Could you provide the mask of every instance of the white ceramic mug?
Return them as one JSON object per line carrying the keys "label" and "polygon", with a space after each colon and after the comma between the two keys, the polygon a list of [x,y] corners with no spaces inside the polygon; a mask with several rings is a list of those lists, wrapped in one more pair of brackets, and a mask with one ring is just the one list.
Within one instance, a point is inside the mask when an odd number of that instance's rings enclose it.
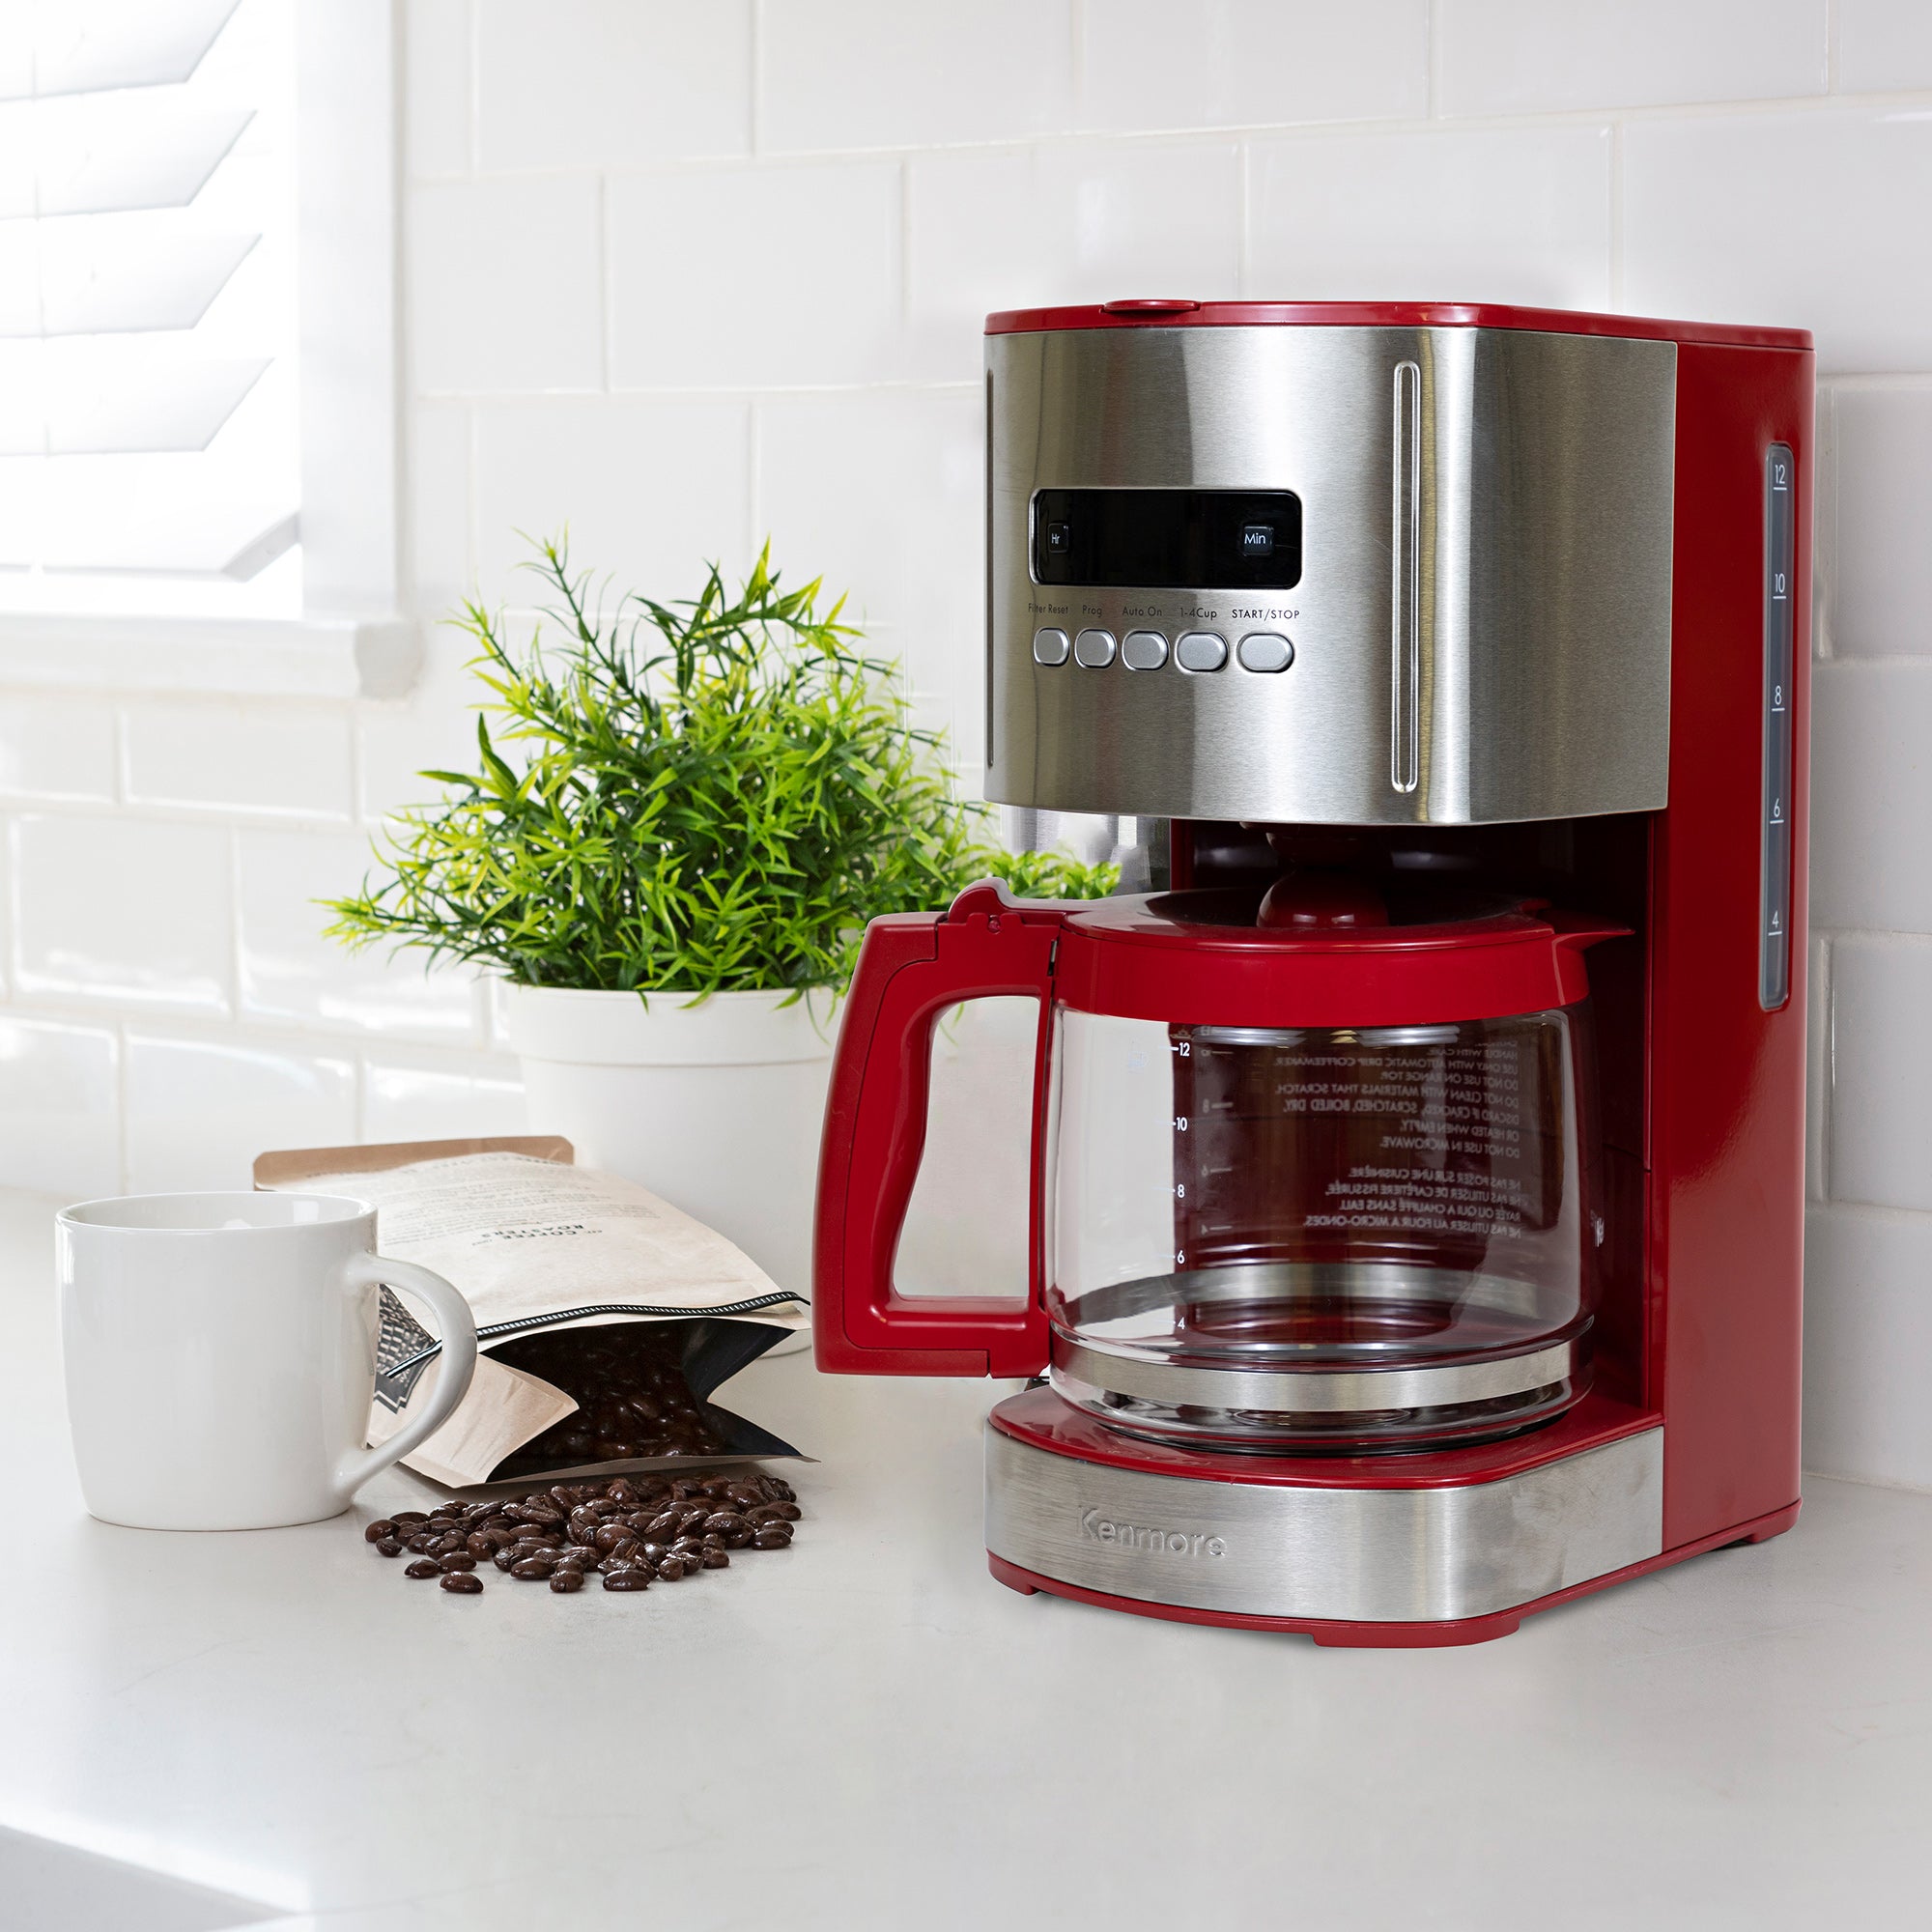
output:
{"label": "white ceramic mug", "polygon": [[[376,1255],[376,1209],[353,1198],[277,1192],[147,1195],[80,1203],[58,1215],[58,1262],[65,1372],[73,1444],[87,1509],[99,1520],[134,1527],[204,1530],[266,1527],[316,1520],[344,1511],[358,1488],[444,1423],[469,1387],[477,1352],[473,1318],[461,1293],[428,1268]],[[443,1341],[437,1385],[424,1412],[375,1449],[364,1446],[375,1380],[380,1285],[418,1294],[434,1311]]]}

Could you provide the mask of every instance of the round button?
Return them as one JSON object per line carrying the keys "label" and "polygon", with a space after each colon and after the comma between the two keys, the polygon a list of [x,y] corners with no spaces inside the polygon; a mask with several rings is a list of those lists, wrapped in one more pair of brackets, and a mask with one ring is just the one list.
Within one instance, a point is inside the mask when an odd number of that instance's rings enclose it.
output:
{"label": "round button", "polygon": [[1066,663],[1070,650],[1068,636],[1064,629],[1049,627],[1037,630],[1033,642],[1033,655],[1036,662],[1043,666],[1060,666]]}
{"label": "round button", "polygon": [[1116,655],[1116,640],[1112,633],[1104,629],[1091,628],[1080,632],[1075,641],[1074,652],[1075,661],[1084,668],[1095,668],[1110,666]]}
{"label": "round button", "polygon": [[1281,635],[1269,633],[1255,633],[1245,636],[1239,642],[1237,653],[1239,664],[1250,672],[1279,672],[1293,664],[1294,654],[1292,642]]}
{"label": "round button", "polygon": [[1228,650],[1225,639],[1209,631],[1184,634],[1176,646],[1176,659],[1182,669],[1194,672],[1211,672],[1220,670],[1227,662]]}
{"label": "round button", "polygon": [[1168,654],[1168,640],[1162,632],[1147,630],[1137,630],[1127,634],[1122,644],[1122,660],[1129,669],[1139,671],[1158,669],[1165,664]]}

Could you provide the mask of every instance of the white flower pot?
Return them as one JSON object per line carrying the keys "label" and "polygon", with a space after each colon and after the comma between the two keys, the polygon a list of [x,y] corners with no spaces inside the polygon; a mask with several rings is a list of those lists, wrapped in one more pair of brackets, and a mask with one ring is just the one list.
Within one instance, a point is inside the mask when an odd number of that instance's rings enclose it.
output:
{"label": "white flower pot", "polygon": [[646,1004],[634,993],[512,986],[507,989],[510,1039],[522,1062],[531,1132],[558,1132],[573,1142],[579,1162],[631,1179],[726,1236],[783,1288],[810,1295],[816,1163],[837,1019],[834,998],[823,992],[783,1007],[781,992],[724,992],[693,1007],[681,993],[654,993]]}

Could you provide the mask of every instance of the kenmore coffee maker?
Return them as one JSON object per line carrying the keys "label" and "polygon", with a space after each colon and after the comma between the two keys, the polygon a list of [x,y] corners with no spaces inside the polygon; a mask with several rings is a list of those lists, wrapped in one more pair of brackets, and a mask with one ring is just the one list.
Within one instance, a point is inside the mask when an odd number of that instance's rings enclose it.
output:
{"label": "kenmore coffee maker", "polygon": [[[830,1371],[1035,1378],[988,1420],[985,1526],[994,1575],[1011,1586],[1178,1620],[1306,1632],[1330,1644],[1458,1643],[1508,1633],[1526,1612],[1718,1546],[1779,1533],[1798,1512],[1811,353],[1804,333],[1489,307],[1148,301],[995,315],[987,324],[987,796],[1012,805],[1171,821],[1164,890],[1088,904],[1020,903],[982,884],[941,915],[884,918],[869,927],[839,1037],[822,1159],[816,1240],[816,1357]],[[922,1152],[933,1026],[957,1001],[1014,993],[1038,999],[1029,1280],[945,1301],[896,1292],[895,1246]]]}

